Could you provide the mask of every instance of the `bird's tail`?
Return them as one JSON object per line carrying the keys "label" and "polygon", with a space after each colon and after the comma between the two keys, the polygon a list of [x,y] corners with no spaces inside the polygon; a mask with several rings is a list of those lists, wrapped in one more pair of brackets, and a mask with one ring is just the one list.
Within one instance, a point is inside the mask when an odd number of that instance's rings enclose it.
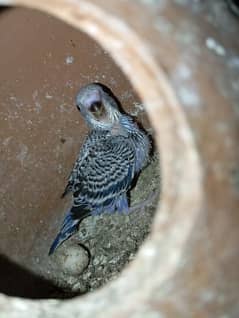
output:
{"label": "bird's tail", "polygon": [[75,232],[77,232],[79,224],[83,218],[90,214],[86,211],[81,211],[83,212],[80,218],[75,217],[74,212],[72,214],[72,210],[69,210],[64,220],[60,231],[53,242],[49,250],[48,256],[49,255],[53,254],[56,249],[66,240],[72,236]]}

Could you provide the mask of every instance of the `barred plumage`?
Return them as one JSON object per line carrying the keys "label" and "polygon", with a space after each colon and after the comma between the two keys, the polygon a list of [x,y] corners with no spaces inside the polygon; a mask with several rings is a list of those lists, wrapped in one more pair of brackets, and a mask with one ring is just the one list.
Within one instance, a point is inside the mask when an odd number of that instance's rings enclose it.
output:
{"label": "barred plumage", "polygon": [[90,128],[90,132],[83,145],[76,161],[64,192],[62,196],[65,196],[68,192],[72,191],[73,195],[73,204],[66,216],[61,229],[50,249],[49,254],[52,254],[58,246],[75,233],[81,220],[87,216],[99,214],[106,212],[111,213],[117,210],[119,212],[128,212],[129,208],[127,198],[127,193],[130,189],[132,182],[147,162],[149,157],[150,143],[147,136],[129,116],[120,112],[115,98],[109,93],[108,89],[99,84],[89,84],[81,89],[77,96],[76,102],[77,106]]}

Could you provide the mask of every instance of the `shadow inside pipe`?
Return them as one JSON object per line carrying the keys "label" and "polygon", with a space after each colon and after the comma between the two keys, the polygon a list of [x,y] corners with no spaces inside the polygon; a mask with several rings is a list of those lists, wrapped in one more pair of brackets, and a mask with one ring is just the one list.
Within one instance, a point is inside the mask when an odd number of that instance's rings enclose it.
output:
{"label": "shadow inside pipe", "polygon": [[0,4],[0,15],[3,13],[7,12],[5,11],[12,9],[10,7],[6,6],[1,6]]}
{"label": "shadow inside pipe", "polygon": [[0,292],[9,296],[13,296],[18,297],[34,299],[43,299],[56,298],[61,299],[72,298],[74,295],[64,292],[52,283],[44,278],[40,277],[18,265],[2,255],[0,255]]}

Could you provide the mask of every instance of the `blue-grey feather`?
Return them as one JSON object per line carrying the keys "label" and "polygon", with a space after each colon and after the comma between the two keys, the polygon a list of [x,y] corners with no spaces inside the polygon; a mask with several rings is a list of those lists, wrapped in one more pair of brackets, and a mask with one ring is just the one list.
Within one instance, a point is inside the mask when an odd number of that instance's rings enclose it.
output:
{"label": "blue-grey feather", "polygon": [[[57,247],[77,231],[80,221],[85,217],[89,215],[95,215],[103,213],[114,213],[115,211],[128,213],[129,209],[127,197],[127,192],[131,189],[132,182],[148,161],[150,148],[150,142],[145,132],[140,129],[131,117],[120,112],[114,99],[97,84],[91,84],[82,88],[76,98],[77,106],[91,129],[83,145],[76,161],[64,192],[63,196],[72,190],[73,194],[73,203],[72,207],[65,217],[60,231],[53,243],[50,249],[49,254],[53,253]],[[107,116],[100,120],[93,117],[89,110],[90,104],[96,101],[99,102],[99,98],[104,105]]]}

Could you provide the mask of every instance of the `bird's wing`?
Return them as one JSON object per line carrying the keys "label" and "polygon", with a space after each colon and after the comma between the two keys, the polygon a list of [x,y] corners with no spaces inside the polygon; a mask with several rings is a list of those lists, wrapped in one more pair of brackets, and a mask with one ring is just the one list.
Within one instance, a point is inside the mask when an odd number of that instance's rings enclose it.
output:
{"label": "bird's wing", "polygon": [[72,170],[68,178],[68,181],[64,191],[61,196],[62,198],[66,195],[71,191],[72,191],[73,186],[78,174],[79,168],[81,166],[85,159],[88,155],[91,143],[90,136],[88,136],[82,146],[79,154],[76,161],[75,162]]}
{"label": "bird's wing", "polygon": [[102,141],[90,148],[88,154],[81,163],[81,164],[78,168],[78,177],[73,186],[73,196],[74,194],[73,210],[74,210],[81,206],[100,207],[109,205],[116,198],[128,190],[134,176],[134,172],[135,150],[127,138],[120,136],[116,136],[102,142]]}

